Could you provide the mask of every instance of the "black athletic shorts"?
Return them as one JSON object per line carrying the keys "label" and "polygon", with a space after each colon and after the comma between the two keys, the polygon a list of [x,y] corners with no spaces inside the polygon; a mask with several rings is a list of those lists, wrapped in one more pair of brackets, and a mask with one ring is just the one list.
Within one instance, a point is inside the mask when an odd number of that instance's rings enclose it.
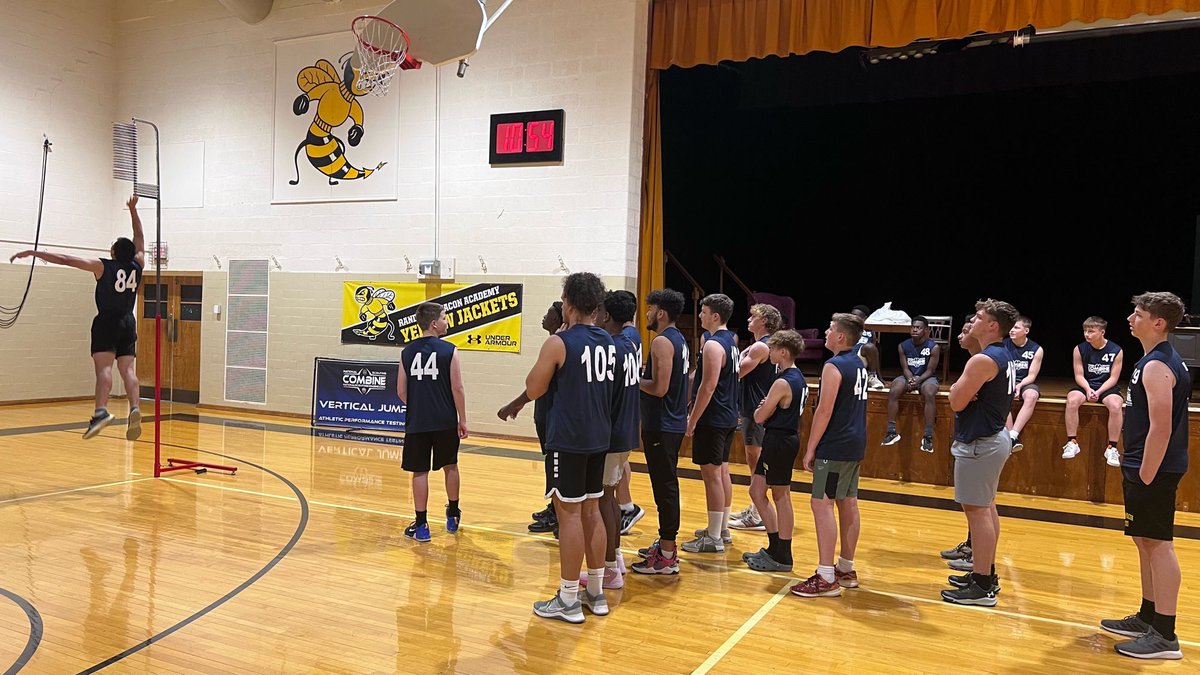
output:
{"label": "black athletic shorts", "polygon": [[1037,383],[1032,383],[1028,384],[1018,384],[1018,389],[1022,397],[1026,390],[1031,390],[1038,394],[1040,398],[1040,389]]}
{"label": "black athletic shorts", "polygon": [[1124,531],[1125,535],[1172,542],[1176,502],[1177,485],[1184,474],[1159,472],[1150,485],[1145,485],[1141,480],[1138,468],[1122,467],[1125,510]]}
{"label": "black athletic shorts", "polygon": [[98,315],[94,318],[91,329],[91,354],[107,352],[115,353],[117,357],[136,356],[136,344],[137,340],[136,321],[132,313],[117,315]]}
{"label": "black athletic shorts", "polygon": [[402,469],[409,472],[418,473],[430,471],[432,458],[432,470],[438,470],[446,466],[457,464],[457,457],[460,444],[457,428],[453,429],[425,432],[409,432],[405,434],[405,442],[402,454]]}
{"label": "black athletic shorts", "polygon": [[755,468],[754,473],[765,477],[766,486],[790,486],[794,464],[799,452],[799,436],[794,432],[772,429],[767,429],[763,441],[762,452]]}
{"label": "black athletic shorts", "polygon": [[[1119,385],[1112,388],[1100,391],[1096,403],[1103,403],[1105,398],[1111,395],[1115,395],[1123,398]],[[1077,391],[1086,395],[1086,391],[1077,385],[1072,387],[1069,391]]]}
{"label": "black athletic shorts", "polygon": [[699,426],[695,429],[692,439],[692,460],[695,465],[720,465],[729,461],[733,437],[736,428],[719,428],[708,426]]}
{"label": "black athletic shorts", "polygon": [[545,458],[546,486],[545,498],[549,499],[556,493],[560,501],[577,503],[589,499],[598,499],[603,495],[604,489],[603,479],[606,453],[577,453],[549,450]]}

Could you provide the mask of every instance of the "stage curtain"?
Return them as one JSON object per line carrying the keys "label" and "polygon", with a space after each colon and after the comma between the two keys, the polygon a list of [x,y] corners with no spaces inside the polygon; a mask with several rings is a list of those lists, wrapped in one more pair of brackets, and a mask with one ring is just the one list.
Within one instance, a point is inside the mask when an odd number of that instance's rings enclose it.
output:
{"label": "stage curtain", "polygon": [[[664,287],[665,262],[663,230],[661,139],[659,100],[659,70],[649,69],[647,73],[645,100],[643,157],[637,294],[642,307],[649,291]],[[640,312],[637,321],[643,344],[643,355],[649,352],[650,338],[644,315]]]}
{"label": "stage curtain", "polygon": [[902,46],[919,39],[939,39],[963,37],[972,33],[1014,30],[1029,24],[1044,28],[1057,27],[1074,20],[1090,22],[1102,19],[1125,19],[1136,14],[1157,15],[1173,10],[1200,11],[1200,0],[734,0],[653,0],[649,67],[660,70],[674,65],[688,67],[704,64],[822,51],[835,52],[850,47]]}

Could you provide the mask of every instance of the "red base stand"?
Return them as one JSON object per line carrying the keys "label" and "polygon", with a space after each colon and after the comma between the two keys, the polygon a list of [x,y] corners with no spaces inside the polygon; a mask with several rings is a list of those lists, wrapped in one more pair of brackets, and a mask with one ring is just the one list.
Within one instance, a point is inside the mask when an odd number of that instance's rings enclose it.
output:
{"label": "red base stand", "polygon": [[210,469],[220,471],[227,472],[232,475],[236,473],[237,467],[198,462],[174,458],[167,458],[167,466],[158,467],[156,471],[156,475],[172,471],[190,470],[202,473]]}

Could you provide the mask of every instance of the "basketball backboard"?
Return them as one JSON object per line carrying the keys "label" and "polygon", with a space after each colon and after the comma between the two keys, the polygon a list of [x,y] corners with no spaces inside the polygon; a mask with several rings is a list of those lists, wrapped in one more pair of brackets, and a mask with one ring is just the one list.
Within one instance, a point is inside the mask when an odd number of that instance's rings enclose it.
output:
{"label": "basketball backboard", "polygon": [[490,18],[483,0],[394,0],[377,14],[402,28],[409,36],[411,44],[409,53],[421,62],[434,66],[450,63],[469,57],[479,49],[484,33],[511,1],[490,0],[500,6]]}

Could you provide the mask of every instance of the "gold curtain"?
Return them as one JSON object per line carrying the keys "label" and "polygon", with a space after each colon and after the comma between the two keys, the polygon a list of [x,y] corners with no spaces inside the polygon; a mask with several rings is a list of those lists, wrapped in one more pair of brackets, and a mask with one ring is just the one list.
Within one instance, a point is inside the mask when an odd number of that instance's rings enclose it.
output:
{"label": "gold curtain", "polygon": [[[659,70],[648,69],[645,96],[644,133],[640,235],[637,293],[639,299],[643,304],[650,291],[664,287],[665,260],[663,234],[662,183],[661,156],[661,135],[659,109]],[[640,316],[637,320],[642,339],[644,354],[648,353],[651,338],[645,323],[644,314],[639,312]]]}
{"label": "gold curtain", "polygon": [[1173,10],[1200,11],[1200,0],[733,0],[653,0],[649,67],[663,69],[674,65],[689,67],[696,65],[822,51],[836,52],[849,47],[902,46],[919,39],[939,39],[963,37],[976,32],[997,32],[1017,29],[1028,24],[1043,28],[1060,26],[1074,20],[1090,22],[1102,19],[1124,19],[1137,14],[1157,15]]}

